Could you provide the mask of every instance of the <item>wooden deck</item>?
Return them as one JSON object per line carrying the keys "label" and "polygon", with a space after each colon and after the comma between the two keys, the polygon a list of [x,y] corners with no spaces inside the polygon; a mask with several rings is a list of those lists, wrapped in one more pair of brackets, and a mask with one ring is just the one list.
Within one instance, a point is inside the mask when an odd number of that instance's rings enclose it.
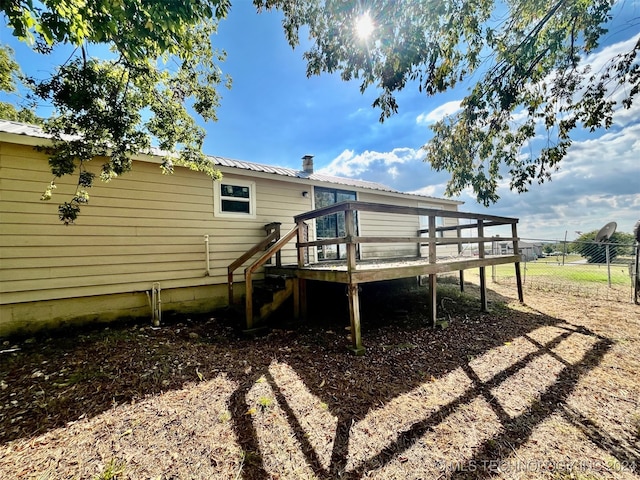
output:
{"label": "wooden deck", "polygon": [[268,274],[286,276],[308,280],[324,281],[347,284],[352,283],[356,284],[445,273],[502,264],[513,264],[520,261],[519,255],[500,255],[481,258],[450,258],[440,259],[435,263],[430,263],[427,258],[382,259],[360,261],[353,270],[349,270],[346,260],[342,261],[328,261],[305,265],[301,267],[297,265],[266,266]]}
{"label": "wooden deck", "polygon": [[[251,330],[254,320],[252,297],[252,278],[257,269],[264,266],[269,274],[286,276],[296,279],[293,291],[295,316],[304,318],[306,314],[306,280],[341,283],[347,285],[351,327],[352,349],[358,356],[364,353],[360,329],[360,313],[358,285],[371,282],[422,276],[427,276],[429,281],[429,314],[432,325],[436,325],[437,314],[436,281],[438,274],[459,271],[461,287],[464,287],[464,270],[478,268],[480,275],[481,309],[487,310],[486,283],[485,270],[487,266],[514,263],[519,299],[523,300],[517,230],[518,219],[471,213],[416,207],[409,207],[353,201],[346,201],[296,216],[294,219],[296,226],[281,237],[278,229],[275,234],[273,225],[264,226],[270,236],[229,266],[229,303],[233,304],[233,271],[241,266],[248,258],[266,248],[265,252],[245,270],[246,310],[247,328]],[[416,236],[394,236],[392,231],[389,236],[358,236],[356,226],[357,212],[370,212],[374,214],[422,216],[428,218],[428,228],[416,230]],[[306,222],[337,213],[344,213],[345,234],[341,237],[309,241]],[[362,260],[357,257],[361,245],[374,243],[383,244],[415,244],[416,257]],[[309,249],[327,245],[345,245],[347,259],[340,261],[322,261],[309,264]],[[286,244],[295,239],[298,263],[294,265],[281,265],[279,253]],[[502,255],[487,254],[485,246],[497,242],[510,245]],[[505,225],[510,227],[511,236],[488,235],[487,230]],[[458,256],[438,256],[438,247],[457,246]],[[437,219],[455,218],[457,225],[437,227]],[[473,257],[463,256],[464,245],[473,245],[478,255]],[[275,266],[266,266],[267,260],[276,258]],[[463,237],[463,232],[476,233],[475,236]]]}

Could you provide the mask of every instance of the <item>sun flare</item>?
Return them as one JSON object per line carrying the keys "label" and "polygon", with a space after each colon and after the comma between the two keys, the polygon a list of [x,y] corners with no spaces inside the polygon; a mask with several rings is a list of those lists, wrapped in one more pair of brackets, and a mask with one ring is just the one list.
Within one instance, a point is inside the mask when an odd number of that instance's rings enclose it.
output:
{"label": "sun flare", "polygon": [[357,35],[360,39],[365,40],[369,38],[373,32],[375,25],[371,17],[368,12],[361,14],[356,21],[355,28]]}

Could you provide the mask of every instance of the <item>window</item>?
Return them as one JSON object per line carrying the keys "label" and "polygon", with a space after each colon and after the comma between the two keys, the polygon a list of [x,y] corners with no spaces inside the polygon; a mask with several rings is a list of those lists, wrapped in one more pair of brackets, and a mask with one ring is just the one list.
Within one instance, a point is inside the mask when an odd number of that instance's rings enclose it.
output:
{"label": "window", "polygon": [[[333,214],[320,217],[316,219],[316,235],[318,240],[340,237],[344,237],[346,233],[345,216],[344,212],[340,212]],[[356,200],[356,192],[325,188],[321,187],[314,187],[314,193],[315,209],[328,206],[347,200]],[[346,258],[346,249],[345,245],[326,245],[318,247],[318,260],[329,260],[342,259]],[[357,211],[354,217],[356,234],[357,232]]]}
{"label": "window", "polygon": [[214,183],[215,216],[221,216],[243,218],[255,218],[255,183],[237,180],[223,179]]}

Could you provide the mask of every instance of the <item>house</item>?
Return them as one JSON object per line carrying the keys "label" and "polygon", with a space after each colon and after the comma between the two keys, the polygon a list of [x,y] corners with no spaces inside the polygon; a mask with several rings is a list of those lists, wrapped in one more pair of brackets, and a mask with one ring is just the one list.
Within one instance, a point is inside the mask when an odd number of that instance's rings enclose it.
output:
{"label": "house", "polygon": [[[109,183],[97,182],[90,192],[91,198],[75,224],[66,226],[58,220],[57,204],[70,199],[75,189],[76,178],[59,179],[52,201],[40,201],[41,194],[52,179],[46,156],[33,148],[50,141],[38,127],[0,120],[0,336],[34,331],[46,327],[109,321],[123,317],[151,317],[155,311],[205,312],[228,304],[227,267],[249,249],[266,238],[265,225],[279,223],[284,232],[294,227],[294,216],[345,200],[456,211],[461,202],[400,192],[376,183],[330,176],[314,172],[312,156],[305,156],[300,171],[211,156],[211,160],[223,174],[222,180],[213,182],[206,174],[176,167],[174,175],[163,175],[159,166],[162,161],[161,153],[135,156],[132,171]],[[357,234],[375,236],[391,230],[398,235],[414,236],[425,223],[415,216],[370,215],[364,211],[356,217]],[[416,255],[416,243],[361,244],[359,254],[362,259]],[[310,222],[308,235],[311,240],[338,236],[344,228],[344,216],[337,213]],[[343,244],[308,247],[309,261],[345,258]],[[294,242],[281,250],[282,262],[295,263],[298,253]],[[455,227],[457,218],[438,219],[438,227]],[[89,168],[98,173],[102,163],[97,159]],[[241,269],[235,280],[242,291]],[[445,254],[452,244],[441,249]]]}
{"label": "house", "polygon": [[[536,260],[542,256],[542,243],[537,243],[519,242],[519,247],[518,252],[522,257],[522,261],[532,261]],[[513,254],[513,244],[509,242],[500,242],[499,245],[500,250],[499,254],[506,255]]]}

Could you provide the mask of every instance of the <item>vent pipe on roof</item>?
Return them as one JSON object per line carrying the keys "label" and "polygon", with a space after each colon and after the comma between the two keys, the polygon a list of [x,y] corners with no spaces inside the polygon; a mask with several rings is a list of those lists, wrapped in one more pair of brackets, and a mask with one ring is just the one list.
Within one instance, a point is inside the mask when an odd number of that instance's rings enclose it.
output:
{"label": "vent pipe on roof", "polygon": [[302,164],[302,168],[305,173],[309,173],[310,174],[314,172],[314,168],[313,161],[314,156],[313,155],[309,155],[307,154],[302,157],[303,162]]}

